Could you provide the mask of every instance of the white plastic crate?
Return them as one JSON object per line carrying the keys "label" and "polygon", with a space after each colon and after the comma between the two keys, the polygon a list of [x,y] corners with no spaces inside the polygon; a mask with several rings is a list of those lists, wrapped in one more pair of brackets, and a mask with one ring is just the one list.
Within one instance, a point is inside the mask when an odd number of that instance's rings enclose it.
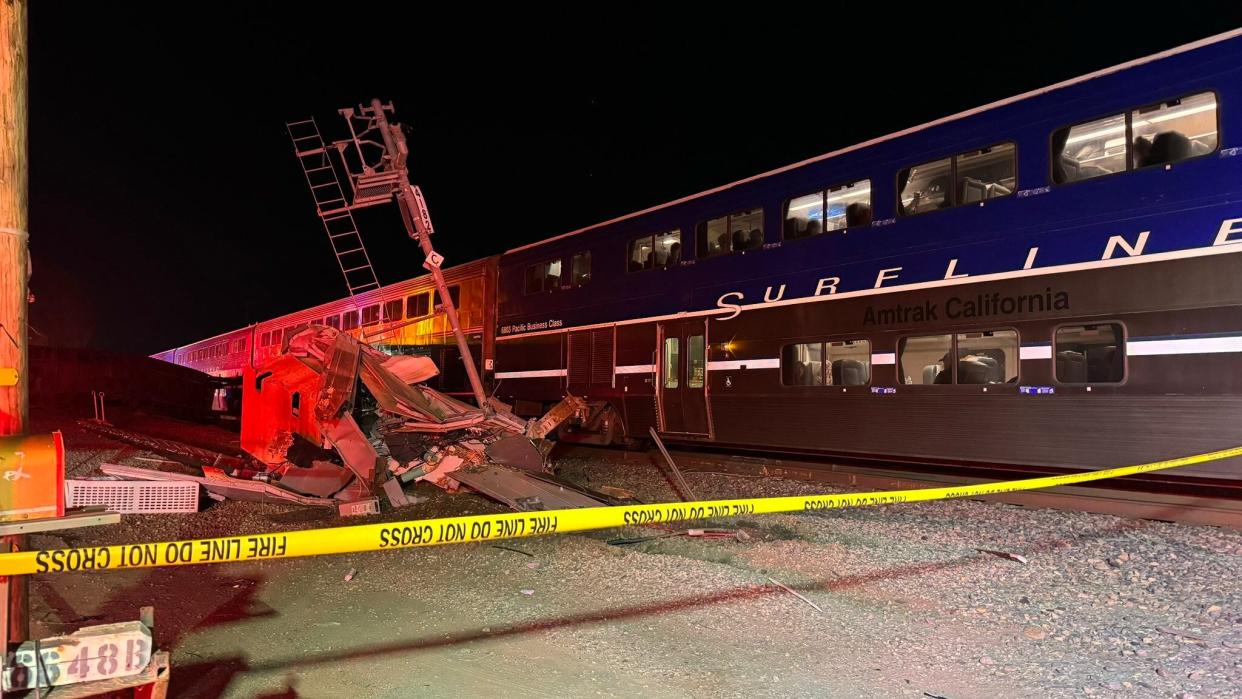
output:
{"label": "white plastic crate", "polygon": [[102,480],[66,480],[66,507],[103,506],[109,511],[128,514],[190,513],[198,511],[199,499],[199,483],[192,481],[124,481]]}

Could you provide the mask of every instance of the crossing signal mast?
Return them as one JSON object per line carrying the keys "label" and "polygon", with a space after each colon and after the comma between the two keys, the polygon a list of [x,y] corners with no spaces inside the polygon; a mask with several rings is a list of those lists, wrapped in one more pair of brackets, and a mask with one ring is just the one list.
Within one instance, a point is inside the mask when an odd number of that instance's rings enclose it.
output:
{"label": "crossing signal mast", "polygon": [[[478,407],[489,410],[482,384],[455,307],[441,272],[444,258],[434,250],[430,239],[434,231],[425,201],[419,188],[410,184],[407,164],[409,149],[400,124],[389,122],[387,114],[393,113],[393,105],[373,98],[369,105],[337,110],[348,125],[351,138],[325,145],[314,118],[286,123],[297,156],[351,296],[380,287],[379,283],[354,219],[353,210],[396,202],[408,235],[420,244],[425,257],[423,265],[431,274],[444,311],[451,325]],[[337,173],[344,173],[345,187]]]}

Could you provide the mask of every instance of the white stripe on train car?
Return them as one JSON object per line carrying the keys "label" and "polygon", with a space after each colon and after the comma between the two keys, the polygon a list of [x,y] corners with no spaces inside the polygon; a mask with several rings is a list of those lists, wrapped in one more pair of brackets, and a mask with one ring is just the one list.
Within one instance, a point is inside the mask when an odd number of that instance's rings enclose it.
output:
{"label": "white stripe on train car", "polygon": [[895,353],[876,353],[872,355],[872,365],[895,365],[896,361],[896,357]]}
{"label": "white stripe on train car", "polygon": [[1020,360],[1044,360],[1051,359],[1052,355],[1050,345],[1025,345],[1020,348]]}
{"label": "white stripe on train car", "polygon": [[567,370],[563,369],[552,369],[548,370],[517,371],[511,372],[498,372],[494,375],[496,379],[536,378],[553,377],[563,377],[567,375]]}
{"label": "white stripe on train car", "polygon": [[780,366],[780,358],[755,358],[753,359],[748,359],[724,361],[708,361],[708,371],[734,370],[747,369],[778,369]]}
{"label": "white stripe on train car", "polygon": [[1227,337],[1193,338],[1158,340],[1134,340],[1127,343],[1127,355],[1136,356],[1225,353],[1242,352],[1242,337],[1236,336]]}
{"label": "white stripe on train car", "polygon": [[633,374],[654,373],[656,368],[652,363],[647,365],[634,365],[616,366],[614,372],[616,374]]}

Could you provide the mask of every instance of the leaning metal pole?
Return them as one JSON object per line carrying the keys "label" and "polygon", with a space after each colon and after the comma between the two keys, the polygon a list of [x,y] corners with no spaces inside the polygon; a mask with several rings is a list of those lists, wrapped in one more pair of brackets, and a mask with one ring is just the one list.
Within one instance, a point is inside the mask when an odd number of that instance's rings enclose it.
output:
{"label": "leaning metal pole", "polygon": [[430,218],[420,190],[416,187],[403,182],[399,198],[400,209],[410,235],[419,242],[425,256],[424,267],[431,273],[445,312],[453,329],[457,344],[478,406],[485,411],[490,411],[486,401],[486,396],[454,303],[449,293],[440,268],[444,258],[433,249],[430,238],[433,231]]}
{"label": "leaning metal pole", "polygon": [[419,243],[425,256],[424,267],[431,273],[437,292],[453,330],[458,348],[478,406],[485,411],[489,411],[484,390],[454,303],[449,293],[440,268],[444,258],[435,251],[431,242],[431,236],[434,232],[425,202],[418,188],[409,184],[404,149],[399,150],[385,115],[383,106],[379,99],[372,99],[371,106],[376,123],[383,139],[387,155],[392,166],[402,172],[400,188],[396,195],[403,222],[409,235]]}

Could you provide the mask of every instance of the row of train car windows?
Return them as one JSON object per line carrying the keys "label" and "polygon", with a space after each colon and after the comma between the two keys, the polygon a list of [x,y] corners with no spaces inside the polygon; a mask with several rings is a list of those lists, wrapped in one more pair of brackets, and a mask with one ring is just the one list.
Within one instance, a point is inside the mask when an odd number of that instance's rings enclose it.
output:
{"label": "row of train car windows", "polygon": [[[340,330],[347,331],[378,324],[395,322],[404,319],[415,319],[430,315],[432,309],[440,305],[438,300],[434,301],[437,292],[434,290],[429,293],[424,292],[408,296],[404,299],[392,299],[381,304],[375,304],[362,308],[360,312],[355,310],[312,320],[305,324],[261,333],[259,347],[267,347],[281,344],[282,340],[309,325],[325,325]],[[460,303],[460,285],[449,286],[449,294],[456,308]]]}
{"label": "row of train car windows", "polygon": [[[988,331],[904,337],[899,341],[896,359],[899,382],[906,385],[964,385],[1013,384],[1018,382],[1021,352],[1018,332],[1011,328]],[[1067,384],[1096,384],[1121,383],[1125,377],[1125,333],[1119,323],[1061,326],[1054,333],[1052,346],[1056,382]],[[780,359],[782,383],[787,386],[865,386],[871,382],[871,346],[869,340],[847,340],[792,344],[783,346]]]}
{"label": "row of train car windows", "polygon": [[233,354],[245,352],[246,342],[244,338],[240,338],[236,340],[221,342],[211,346],[190,351],[186,356],[186,361],[196,362],[200,362]]}
{"label": "row of train car windows", "polygon": [[589,250],[571,255],[568,278],[564,277],[564,263],[562,259],[547,260],[528,266],[525,273],[524,292],[526,295],[580,287],[588,283],[591,278],[591,256]]}
{"label": "row of train car windows", "polygon": [[[1204,92],[1059,129],[1050,138],[1053,183],[1060,185],[1124,171],[1179,162],[1214,152],[1218,145],[1216,94]],[[904,217],[1010,196],[1017,190],[1017,148],[1013,142],[1004,142],[901,169],[897,179],[897,213]],[[873,219],[871,180],[864,179],[833,186],[790,199],[785,205],[783,239],[791,240],[871,225]],[[752,208],[698,223],[694,234],[698,259],[762,249],[765,237],[762,208]],[[682,258],[681,230],[675,229],[631,239],[626,246],[626,268],[629,273],[678,266]],[[527,270],[527,293],[541,291],[536,264]],[[559,260],[553,273],[559,277]]]}

